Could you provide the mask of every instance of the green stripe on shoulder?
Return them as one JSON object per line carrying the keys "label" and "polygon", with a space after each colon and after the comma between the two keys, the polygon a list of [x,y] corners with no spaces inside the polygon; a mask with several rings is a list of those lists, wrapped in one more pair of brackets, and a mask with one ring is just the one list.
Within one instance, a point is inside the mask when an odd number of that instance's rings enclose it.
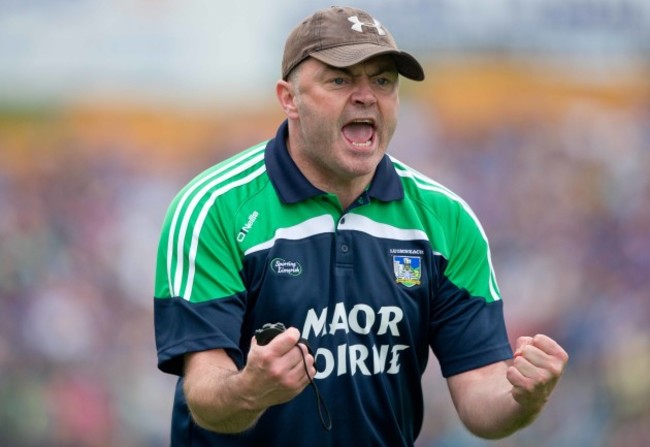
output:
{"label": "green stripe on shoulder", "polygon": [[[416,195],[435,211],[437,219],[442,226],[446,236],[452,235],[449,241],[448,252],[442,252],[449,262],[445,275],[457,285],[468,289],[472,295],[482,297],[489,301],[496,301],[501,299],[500,293],[494,271],[488,239],[486,234],[478,218],[468,204],[459,196],[444,186],[396,159],[391,157],[393,164],[405,187],[405,194]],[[435,235],[430,235],[431,240],[436,240]]]}
{"label": "green stripe on shoulder", "polygon": [[156,277],[156,288],[158,297],[166,290],[168,296],[180,296],[190,299],[196,270],[195,262],[197,254],[200,232],[210,209],[218,197],[235,188],[254,180],[265,172],[264,159],[264,151],[268,141],[264,141],[235,156],[221,162],[199,174],[183,188],[172,202],[166,216],[159,249],[158,270]]}

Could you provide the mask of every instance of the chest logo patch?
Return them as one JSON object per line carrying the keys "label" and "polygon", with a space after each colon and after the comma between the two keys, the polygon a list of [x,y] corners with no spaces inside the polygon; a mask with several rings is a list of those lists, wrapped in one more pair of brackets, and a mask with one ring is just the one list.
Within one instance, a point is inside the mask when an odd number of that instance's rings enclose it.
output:
{"label": "chest logo patch", "polygon": [[407,287],[412,287],[421,284],[421,258],[418,256],[393,256],[393,267],[396,280],[396,283],[401,284]]}
{"label": "chest logo patch", "polygon": [[274,258],[270,263],[270,267],[273,272],[279,275],[292,276],[298,276],[302,274],[302,267],[300,263],[294,261],[290,261],[279,258]]}

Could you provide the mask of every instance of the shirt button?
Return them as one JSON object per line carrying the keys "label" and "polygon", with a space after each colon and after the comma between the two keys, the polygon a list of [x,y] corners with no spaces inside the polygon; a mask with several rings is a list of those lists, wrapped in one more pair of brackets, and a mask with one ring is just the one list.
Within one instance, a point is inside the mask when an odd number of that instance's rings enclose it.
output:
{"label": "shirt button", "polygon": [[349,250],[349,246],[346,244],[342,244],[341,246],[341,250],[343,253],[347,253]]}

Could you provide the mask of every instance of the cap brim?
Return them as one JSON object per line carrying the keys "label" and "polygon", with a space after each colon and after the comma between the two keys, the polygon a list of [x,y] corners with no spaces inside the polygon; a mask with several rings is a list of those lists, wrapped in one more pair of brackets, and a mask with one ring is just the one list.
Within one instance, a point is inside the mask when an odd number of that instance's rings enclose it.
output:
{"label": "cap brim", "polygon": [[324,63],[338,68],[342,68],[351,66],[373,57],[383,55],[390,55],[394,58],[398,72],[403,76],[412,80],[421,81],[425,78],[424,70],[418,61],[410,54],[402,51],[372,44],[365,43],[334,47],[311,53],[310,56]]}

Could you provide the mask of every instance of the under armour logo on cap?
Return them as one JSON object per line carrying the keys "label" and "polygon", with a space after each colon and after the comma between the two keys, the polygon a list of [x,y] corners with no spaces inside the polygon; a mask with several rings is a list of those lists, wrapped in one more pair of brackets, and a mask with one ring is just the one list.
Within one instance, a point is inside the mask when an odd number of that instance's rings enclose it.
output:
{"label": "under armour logo on cap", "polygon": [[348,17],[348,21],[352,22],[353,24],[351,28],[355,31],[360,32],[364,32],[363,26],[376,29],[379,35],[384,35],[387,33],[383,29],[380,22],[373,18],[373,23],[369,23],[363,22],[355,15],[355,16]]}
{"label": "under armour logo on cap", "polygon": [[368,13],[357,8],[333,6],[318,11],[306,18],[292,30],[286,41],[282,63],[282,77],[285,81],[293,69],[307,58],[311,57],[333,67],[344,68],[360,63],[370,58],[382,55],[390,55],[394,61],[397,71],[402,75],[410,79],[420,81],[424,79],[424,72],[420,64],[412,55],[399,49],[389,31]]}

